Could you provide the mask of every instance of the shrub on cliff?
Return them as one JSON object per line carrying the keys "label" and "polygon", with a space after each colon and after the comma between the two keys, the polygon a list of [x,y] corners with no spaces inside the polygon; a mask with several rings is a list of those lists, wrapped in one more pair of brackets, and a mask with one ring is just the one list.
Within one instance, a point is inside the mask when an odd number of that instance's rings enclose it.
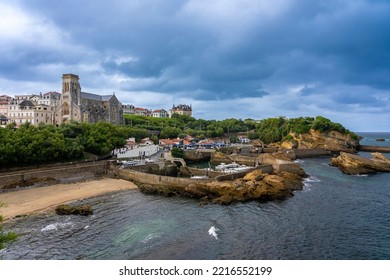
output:
{"label": "shrub on cliff", "polygon": [[308,133],[311,129],[320,131],[321,132],[337,131],[343,134],[350,134],[353,139],[357,139],[357,135],[351,132],[344,127],[340,123],[335,123],[326,118],[321,116],[317,116],[316,118],[309,117],[305,117],[293,118],[289,119],[281,117],[277,118],[272,118],[261,120],[258,124],[258,129],[259,139],[266,144],[276,142],[282,141],[283,139],[288,140],[288,134],[292,132],[297,134],[301,134]]}

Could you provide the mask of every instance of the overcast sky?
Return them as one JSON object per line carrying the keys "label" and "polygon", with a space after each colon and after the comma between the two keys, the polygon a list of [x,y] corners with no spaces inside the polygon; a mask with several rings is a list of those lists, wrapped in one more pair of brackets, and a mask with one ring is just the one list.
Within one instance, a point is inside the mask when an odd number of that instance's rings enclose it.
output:
{"label": "overcast sky", "polygon": [[114,92],[122,103],[153,109],[170,109],[173,104],[192,104],[194,117],[207,119],[242,118],[260,119],[279,116],[293,117],[322,115],[344,125],[352,131],[390,131],[390,1],[386,0],[213,0],[103,0],[86,1],[80,0],[0,0],[0,93],[9,95],[55,91],[61,91],[61,78],[64,73],[79,74],[82,90],[102,95]]}

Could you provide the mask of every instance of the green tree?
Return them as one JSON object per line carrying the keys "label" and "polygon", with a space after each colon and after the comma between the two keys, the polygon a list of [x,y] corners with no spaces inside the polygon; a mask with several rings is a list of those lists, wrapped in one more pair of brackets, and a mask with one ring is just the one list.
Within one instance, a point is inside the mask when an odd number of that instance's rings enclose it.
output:
{"label": "green tree", "polygon": [[184,156],[184,151],[182,149],[175,147],[173,147],[171,151],[171,155],[174,157],[179,158],[183,158]]}
{"label": "green tree", "polygon": [[183,132],[180,128],[172,127],[165,127],[161,130],[160,137],[161,139],[166,138],[176,138]]}

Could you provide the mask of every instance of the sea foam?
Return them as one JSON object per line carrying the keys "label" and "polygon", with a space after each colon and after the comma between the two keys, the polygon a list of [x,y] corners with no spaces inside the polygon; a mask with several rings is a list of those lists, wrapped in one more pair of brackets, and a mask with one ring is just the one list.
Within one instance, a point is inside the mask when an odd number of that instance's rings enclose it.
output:
{"label": "sea foam", "polygon": [[219,229],[213,226],[208,230],[208,233],[209,235],[214,237],[217,241],[218,240],[218,236],[217,231],[219,231]]}
{"label": "sea foam", "polygon": [[50,231],[66,228],[70,226],[73,226],[73,224],[72,222],[68,222],[64,223],[56,222],[57,223],[50,224],[41,229],[42,232],[49,231]]}
{"label": "sea foam", "polygon": [[304,185],[304,189],[306,190],[310,190],[312,185],[312,183],[317,183],[322,181],[318,178],[314,176],[310,176],[306,178],[305,177],[303,181]]}

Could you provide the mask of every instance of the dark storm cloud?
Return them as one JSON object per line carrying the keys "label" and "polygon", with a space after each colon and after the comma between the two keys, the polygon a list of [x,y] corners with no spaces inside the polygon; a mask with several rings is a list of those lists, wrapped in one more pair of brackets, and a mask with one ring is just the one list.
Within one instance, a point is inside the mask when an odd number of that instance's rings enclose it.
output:
{"label": "dark storm cloud", "polygon": [[[43,71],[34,72],[34,65],[63,65],[56,70],[60,73],[78,70],[86,87],[97,85],[96,76],[103,76],[109,79],[122,81],[115,86],[124,92],[149,91],[179,99],[210,101],[236,100],[240,98],[251,98],[260,104],[264,102],[274,102],[283,96],[283,102],[278,103],[290,110],[297,110],[303,106],[310,108],[319,108],[330,102],[329,108],[338,108],[346,104],[362,107],[388,108],[386,100],[378,101],[377,93],[386,94],[390,87],[390,7],[389,1],[347,0],[314,1],[310,0],[240,1],[172,1],[119,1],[52,1],[44,0],[26,1],[21,0],[7,4],[20,8],[24,13],[33,17],[47,29],[30,28],[39,35],[35,47],[31,48],[33,40],[20,40],[14,44],[7,45],[7,40],[0,42],[0,53],[7,58],[0,61],[0,74],[7,79],[23,80],[33,73],[34,79],[45,78]],[[44,37],[44,33],[54,27],[56,40],[47,45],[41,42],[53,38],[51,33]]]}

